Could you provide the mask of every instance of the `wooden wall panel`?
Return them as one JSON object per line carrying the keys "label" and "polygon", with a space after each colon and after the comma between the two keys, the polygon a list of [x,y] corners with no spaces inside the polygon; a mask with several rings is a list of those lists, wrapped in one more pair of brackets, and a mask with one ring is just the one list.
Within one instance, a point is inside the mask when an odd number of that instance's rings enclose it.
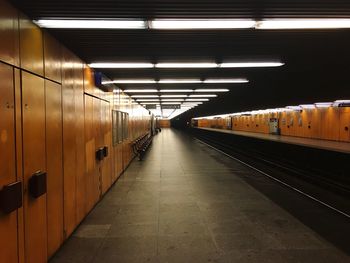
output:
{"label": "wooden wall panel", "polygon": [[74,66],[74,91],[75,105],[75,109],[76,141],[76,210],[77,222],[81,222],[84,217],[88,211],[86,205],[86,197],[87,193],[86,188],[85,161],[85,143],[84,120],[84,99],[83,76],[83,65],[80,61],[76,59]]}
{"label": "wooden wall panel", "polygon": [[[20,69],[14,69],[15,99],[15,110],[16,132],[16,165],[17,181],[23,181],[23,170],[22,133],[22,103],[21,80],[21,74]],[[24,250],[24,211],[23,206],[17,210],[18,238],[18,255],[19,263],[25,263]]]}
{"label": "wooden wall panel", "polygon": [[85,121],[84,125],[85,129],[85,165],[86,187],[87,194],[86,199],[86,206],[89,211],[93,206],[93,198],[91,194],[93,191],[93,177],[95,170],[96,163],[95,162],[95,147],[96,149],[93,130],[93,97],[88,95],[84,95],[85,113]]}
{"label": "wooden wall panel", "polygon": [[44,63],[45,77],[48,79],[61,83],[62,79],[61,72],[62,48],[61,44],[47,32],[43,32],[44,42]]}
{"label": "wooden wall panel", "polygon": [[170,128],[171,124],[170,125],[170,120],[159,120],[160,129],[161,128]]}
{"label": "wooden wall panel", "polygon": [[38,77],[22,71],[22,96],[23,118],[23,141],[24,185],[24,204],[25,226],[25,248],[26,262],[31,263],[39,263],[46,262],[47,258],[47,231],[46,208],[46,194],[36,199],[30,196],[28,189],[28,181],[35,172],[42,171],[46,171],[45,122],[45,103],[44,80]]}
{"label": "wooden wall panel", "polygon": [[[103,137],[102,134],[101,127],[102,107],[102,103],[100,99],[94,98],[93,99],[93,133],[95,144],[94,154],[99,148],[104,147]],[[97,161],[95,157],[96,167],[96,168],[93,174],[93,185],[94,185],[92,194],[93,198],[94,204],[98,201],[101,195],[102,191],[102,176],[101,172],[102,166],[103,161]]]}
{"label": "wooden wall panel", "polygon": [[91,95],[96,96],[95,91],[94,82],[93,71],[86,65],[84,65],[84,92]]}
{"label": "wooden wall panel", "polygon": [[319,109],[321,116],[320,132],[320,136],[322,139],[331,140],[339,140],[339,110],[338,108],[328,107],[330,108],[323,109]]}
{"label": "wooden wall panel", "polygon": [[1,38],[0,45],[0,60],[9,64],[17,66],[19,65],[19,36],[18,29],[19,31],[18,24],[18,13],[8,2],[4,0],[0,0],[0,34]]}
{"label": "wooden wall panel", "polygon": [[42,76],[44,75],[44,65],[43,44],[43,40],[42,33],[41,29],[37,26],[31,21],[23,15],[20,15],[19,23],[20,47],[20,60],[21,68]]}
{"label": "wooden wall panel", "polygon": [[[15,152],[16,147],[15,144],[15,105],[14,101],[13,68],[4,64],[0,63],[0,76],[1,80],[0,88],[1,92],[0,101],[0,114],[1,118],[0,125],[0,189],[4,186],[16,181],[16,166],[15,161],[16,157]],[[15,211],[9,214],[2,214],[0,210],[0,245],[1,249],[0,258],[0,262],[7,262],[11,263],[18,262],[18,251],[17,246],[18,242],[17,237],[17,212]]]}
{"label": "wooden wall panel", "polygon": [[350,142],[350,108],[348,107],[346,108],[339,108],[340,115],[339,126],[339,138],[341,141]]}
{"label": "wooden wall panel", "polygon": [[63,64],[64,66],[62,72],[62,98],[63,120],[63,159],[64,167],[63,165],[64,177],[64,220],[65,236],[69,236],[73,231],[76,225],[76,162],[76,123],[74,91],[73,57],[71,53],[66,50],[63,50]]}
{"label": "wooden wall panel", "polygon": [[102,106],[103,115],[102,120],[102,134],[104,143],[104,146],[108,147],[108,156],[104,158],[103,162],[102,173],[102,193],[104,193],[108,190],[112,183],[112,151],[112,129],[111,116],[110,105],[108,102],[102,101],[101,100]]}
{"label": "wooden wall panel", "polygon": [[61,85],[47,80],[45,82],[46,106],[46,153],[47,179],[47,211],[48,233],[48,256],[51,257],[55,251],[59,248],[63,241],[64,224],[63,215],[63,159],[62,136],[62,112],[61,89]]}

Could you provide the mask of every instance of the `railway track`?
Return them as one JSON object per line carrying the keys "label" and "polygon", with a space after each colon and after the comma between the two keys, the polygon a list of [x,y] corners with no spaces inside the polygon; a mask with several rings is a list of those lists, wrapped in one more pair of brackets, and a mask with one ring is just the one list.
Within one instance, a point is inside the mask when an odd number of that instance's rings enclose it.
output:
{"label": "railway track", "polygon": [[222,153],[232,159],[241,163],[268,178],[304,196],[337,213],[350,219],[350,207],[349,203],[350,192],[348,186],[326,178],[324,176],[313,173],[306,169],[304,170],[299,167],[294,167],[289,163],[284,163],[280,158],[278,161],[259,151],[253,150],[241,149],[230,144],[212,134],[203,134],[191,133],[195,138],[202,143]]}

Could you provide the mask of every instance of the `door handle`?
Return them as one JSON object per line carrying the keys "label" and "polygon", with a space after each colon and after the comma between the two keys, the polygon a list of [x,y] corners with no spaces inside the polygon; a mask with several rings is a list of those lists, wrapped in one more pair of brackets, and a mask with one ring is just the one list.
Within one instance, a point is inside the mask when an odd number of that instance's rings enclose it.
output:
{"label": "door handle", "polygon": [[0,191],[0,209],[4,214],[8,214],[16,210],[21,207],[22,207],[22,182],[15,182],[8,185],[5,185]]}
{"label": "door handle", "polygon": [[29,192],[30,194],[33,198],[37,198],[43,195],[47,192],[47,173],[45,172],[39,171],[35,173],[34,173],[29,180],[28,184],[29,188]]}

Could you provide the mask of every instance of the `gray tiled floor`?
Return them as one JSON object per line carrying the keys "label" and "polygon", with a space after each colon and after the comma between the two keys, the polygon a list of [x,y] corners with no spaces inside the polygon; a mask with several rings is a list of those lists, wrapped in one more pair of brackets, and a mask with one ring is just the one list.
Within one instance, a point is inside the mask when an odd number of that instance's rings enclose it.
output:
{"label": "gray tiled floor", "polygon": [[[135,160],[123,175],[53,258],[52,262],[182,262],[338,262],[350,262],[350,258],[344,253],[288,212],[247,183],[244,178],[248,176],[256,176],[255,172],[196,141],[178,131],[165,129],[154,138],[154,142],[145,160],[141,162]],[[262,178],[256,177],[265,184],[281,192],[281,186]],[[295,192],[287,193],[290,198],[300,199]],[[282,189],[283,193],[290,190]],[[314,208],[312,202],[309,207]]]}

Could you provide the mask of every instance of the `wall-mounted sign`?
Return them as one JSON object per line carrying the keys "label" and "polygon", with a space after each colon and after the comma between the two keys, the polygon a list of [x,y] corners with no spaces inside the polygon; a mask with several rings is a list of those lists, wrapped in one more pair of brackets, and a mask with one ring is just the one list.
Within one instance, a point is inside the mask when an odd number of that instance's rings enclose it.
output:
{"label": "wall-mounted sign", "polygon": [[181,109],[181,106],[179,105],[162,105],[161,108],[164,109]]}
{"label": "wall-mounted sign", "polygon": [[150,109],[148,110],[152,109],[156,109],[157,108],[156,105],[146,105],[146,109]]}

